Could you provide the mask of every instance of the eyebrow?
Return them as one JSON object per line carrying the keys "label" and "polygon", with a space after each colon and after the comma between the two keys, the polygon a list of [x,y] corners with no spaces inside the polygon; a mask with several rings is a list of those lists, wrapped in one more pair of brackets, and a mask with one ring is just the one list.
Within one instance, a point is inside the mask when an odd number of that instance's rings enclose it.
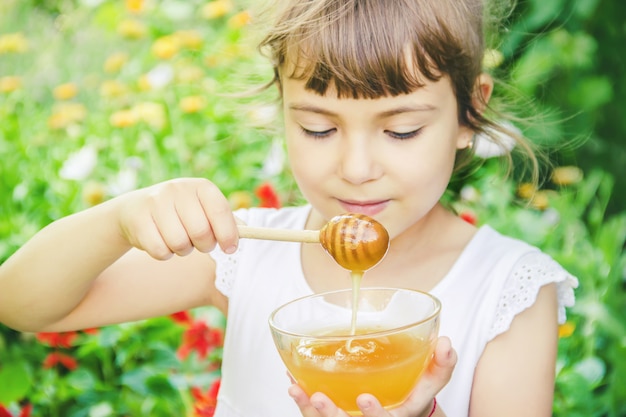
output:
{"label": "eyebrow", "polygon": [[[377,117],[384,118],[399,114],[417,112],[427,112],[436,110],[435,106],[424,104],[425,105],[403,106],[391,109],[377,114]],[[332,117],[335,116],[339,116],[336,113],[320,107],[311,105],[301,104],[294,103],[289,105],[289,109],[297,111],[301,111],[314,113]]]}

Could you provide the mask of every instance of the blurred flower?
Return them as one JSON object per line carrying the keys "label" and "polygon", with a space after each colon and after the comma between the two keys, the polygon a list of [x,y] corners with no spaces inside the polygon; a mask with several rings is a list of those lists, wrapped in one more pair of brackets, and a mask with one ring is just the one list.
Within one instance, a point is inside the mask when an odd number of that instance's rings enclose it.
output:
{"label": "blurred flower", "polygon": [[183,341],[176,354],[183,360],[188,357],[191,352],[195,351],[200,359],[205,359],[210,351],[217,347],[221,346],[223,337],[222,329],[216,328],[211,328],[203,321],[198,320],[190,324],[190,325],[183,335]]}
{"label": "blurred flower", "polygon": [[29,45],[28,41],[25,37],[20,31],[16,33],[11,33],[0,35],[0,54],[9,53],[22,53],[28,50]]}
{"label": "blurred flower", "polygon": [[132,109],[132,112],[136,115],[139,120],[144,122],[153,128],[159,130],[163,129],[166,123],[166,114],[164,108],[160,103],[152,102],[144,102],[136,104]]}
{"label": "blurred flower", "polygon": [[470,202],[475,202],[479,200],[480,194],[476,187],[469,185],[464,185],[460,191],[460,197],[463,201]]}
{"label": "blurred flower", "polygon": [[164,60],[170,59],[179,52],[180,48],[179,42],[175,36],[171,35],[167,35],[156,39],[153,44],[151,50],[153,54],[158,58]]}
{"label": "blurred flower", "polygon": [[48,345],[56,348],[60,347],[65,348],[70,348],[74,342],[78,337],[78,332],[74,331],[67,332],[48,332],[36,333],[36,337],[39,341]]}
{"label": "blurred flower", "polygon": [[141,22],[137,20],[133,19],[128,19],[121,21],[117,28],[117,32],[123,37],[129,39],[139,39],[144,37],[147,33],[147,29],[145,25]]}
{"label": "blurred flower", "polygon": [[138,121],[138,117],[133,110],[128,109],[126,110],[122,110],[114,112],[109,118],[109,121],[111,125],[118,128],[122,128],[129,127],[135,125]]}
{"label": "blurred flower", "polygon": [[195,65],[185,65],[178,70],[176,77],[179,82],[184,83],[194,83],[200,81],[204,76],[204,71],[199,67]]}
{"label": "blurred flower", "polygon": [[583,171],[579,168],[575,166],[564,166],[555,168],[552,174],[551,179],[553,183],[557,185],[562,186],[570,185],[578,183],[583,180]]}
{"label": "blurred flower", "polygon": [[203,44],[204,40],[202,36],[198,31],[194,30],[179,30],[171,35],[180,47],[193,50],[197,50],[201,48]]}
{"label": "blurred flower", "polygon": [[[514,147],[516,143],[514,138],[501,132],[489,129],[491,135],[498,139],[497,143],[490,135],[484,134],[475,134],[473,141],[474,141],[473,145],[474,151],[477,156],[485,159],[493,157],[496,157],[508,154]],[[501,125],[504,127],[516,133],[522,133],[514,126],[508,122]]]}
{"label": "blurred flower", "polygon": [[245,26],[251,22],[251,17],[249,11],[242,11],[229,18],[228,22],[228,26],[232,29],[238,29]]}
{"label": "blurred flower", "polygon": [[538,190],[533,196],[530,200],[530,205],[534,208],[540,210],[546,210],[549,206],[549,197],[548,199],[549,192],[545,190]]}
{"label": "blurred flower", "polygon": [[78,181],[83,180],[90,175],[97,164],[98,155],[95,147],[87,145],[82,148],[78,151],[71,154],[61,167],[59,174],[61,178],[68,180],[76,180]]}
{"label": "blurred flower", "polygon": [[[18,417],[30,417],[33,409],[33,405],[27,401],[20,401],[20,405],[19,414],[15,415]],[[0,417],[13,417],[13,415],[7,408],[0,404]]]}
{"label": "blurred flower", "polygon": [[273,125],[277,117],[278,113],[278,107],[275,105],[263,105],[253,107],[248,113],[248,117],[250,120],[252,125],[260,127]]}
{"label": "blurred flower", "polygon": [[217,379],[209,388],[206,393],[203,393],[201,389],[197,387],[192,387],[191,392],[194,399],[194,417],[212,417],[214,414],[217,401],[217,397],[221,383],[221,379]]}
{"label": "blurred flower", "polygon": [[184,113],[196,113],[203,109],[206,105],[205,99],[201,96],[189,96],[183,97],[180,101],[179,106]]}
{"label": "blurred flower", "polygon": [[132,13],[139,13],[144,10],[144,5],[145,1],[143,0],[125,0],[126,8],[126,9]]}
{"label": "blurred flower", "polygon": [[269,183],[264,183],[256,188],[255,192],[256,196],[260,199],[259,207],[270,208],[280,208],[281,204],[280,199],[273,186]]}
{"label": "blurred flower", "polygon": [[249,208],[252,206],[253,200],[252,196],[249,192],[245,191],[233,191],[228,197],[229,202],[232,210],[236,210],[242,208]]}
{"label": "blurred flower", "polygon": [[576,327],[575,324],[569,321],[566,321],[566,322],[560,325],[558,329],[558,334],[559,338],[566,338],[571,336],[574,332]]}
{"label": "blurred flower", "polygon": [[496,68],[500,66],[504,60],[503,54],[499,50],[491,49],[487,49],[484,54],[483,61],[483,67],[486,69],[491,69]]}
{"label": "blurred flower", "polygon": [[22,82],[20,77],[16,76],[5,76],[0,78],[0,93],[10,93],[17,90],[22,87]]}
{"label": "blurred flower", "polygon": [[138,173],[143,167],[143,161],[138,157],[129,157],[124,162],[124,166],[117,174],[114,180],[109,183],[107,189],[108,194],[114,196],[120,195],[126,192],[136,189],[138,185]]}
{"label": "blurred flower", "polygon": [[43,368],[48,369],[52,368],[58,365],[62,365],[64,367],[68,370],[73,371],[78,367],[78,363],[75,358],[67,354],[56,351],[48,354],[43,362]]}
{"label": "blurred flower", "polygon": [[477,223],[477,218],[475,214],[475,213],[468,211],[464,211],[459,214],[459,217],[463,220],[472,225],[476,225]]}
{"label": "blurred flower", "polygon": [[87,112],[85,107],[79,103],[57,103],[53,109],[53,113],[48,120],[48,124],[51,129],[61,129],[82,121],[85,117]]}
{"label": "blurred flower", "polygon": [[172,80],[174,76],[174,71],[171,65],[163,63],[153,68],[146,74],[145,79],[146,86],[145,90],[152,89],[158,89],[163,87],[169,84]]}
{"label": "blurred flower", "polygon": [[523,183],[518,186],[517,191],[517,195],[522,198],[527,199],[531,199],[533,196],[537,191],[536,187],[533,184],[529,183]]}
{"label": "blurred flower", "polygon": [[202,16],[206,19],[214,19],[225,16],[227,14],[233,9],[233,3],[229,0],[215,0],[209,2],[203,6],[201,12]]}
{"label": "blurred flower", "polygon": [[65,83],[58,86],[53,89],[53,95],[55,99],[60,100],[68,100],[73,98],[77,95],[78,91],[77,86],[73,83]]}
{"label": "blurred flower", "polygon": [[191,315],[188,311],[181,311],[176,313],[170,314],[170,318],[177,323],[182,324],[190,324],[194,321]]}
{"label": "blurred flower", "polygon": [[104,67],[105,72],[110,73],[115,73],[119,72],[124,65],[128,62],[129,58],[128,54],[120,52],[121,53],[115,53],[111,55],[105,60]]}
{"label": "blurred flower", "polygon": [[129,88],[118,80],[104,80],[100,86],[100,93],[102,97],[109,98],[121,97],[129,93]]}
{"label": "blurred flower", "polygon": [[105,189],[102,183],[96,182],[89,182],[83,187],[82,194],[82,198],[85,203],[89,206],[94,206],[103,202],[106,194]]}
{"label": "blurred flower", "polygon": [[272,144],[268,153],[263,162],[260,176],[263,178],[270,178],[275,176],[279,174],[283,171],[285,165],[285,161],[286,157],[282,142],[275,140]]}

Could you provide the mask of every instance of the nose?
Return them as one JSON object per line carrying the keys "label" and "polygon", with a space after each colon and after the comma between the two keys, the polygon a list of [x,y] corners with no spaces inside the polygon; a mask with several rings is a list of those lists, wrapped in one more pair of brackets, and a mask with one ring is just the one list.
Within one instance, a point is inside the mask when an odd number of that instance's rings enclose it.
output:
{"label": "nose", "polygon": [[378,156],[371,141],[366,137],[352,137],[350,138],[344,138],[340,156],[339,175],[346,181],[358,185],[378,178],[381,174],[381,168],[378,162]]}

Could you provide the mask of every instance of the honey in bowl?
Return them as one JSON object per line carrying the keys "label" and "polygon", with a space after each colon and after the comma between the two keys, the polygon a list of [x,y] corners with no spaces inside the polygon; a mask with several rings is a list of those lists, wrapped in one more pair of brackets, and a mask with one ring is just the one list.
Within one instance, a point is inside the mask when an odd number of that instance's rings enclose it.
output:
{"label": "honey in bowl", "polygon": [[405,401],[431,360],[438,333],[440,304],[436,298],[424,292],[404,289],[386,288],[362,288],[359,292],[356,310],[357,329],[352,330],[353,308],[353,293],[350,289],[312,295],[288,303],[274,311],[270,318],[270,328],[279,353],[289,372],[308,395],[322,391],[339,407],[351,415],[360,415],[355,399],[361,393],[370,393],[377,397],[385,408],[392,408]]}

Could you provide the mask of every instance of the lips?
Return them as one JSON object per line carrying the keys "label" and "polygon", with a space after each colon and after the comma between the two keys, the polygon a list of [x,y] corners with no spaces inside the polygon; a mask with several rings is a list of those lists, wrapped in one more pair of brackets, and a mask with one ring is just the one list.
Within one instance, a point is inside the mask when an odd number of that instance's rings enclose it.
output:
{"label": "lips", "polygon": [[338,200],[342,208],[347,212],[364,214],[372,217],[381,212],[388,206],[390,200],[376,201],[369,201],[365,202],[355,201]]}

